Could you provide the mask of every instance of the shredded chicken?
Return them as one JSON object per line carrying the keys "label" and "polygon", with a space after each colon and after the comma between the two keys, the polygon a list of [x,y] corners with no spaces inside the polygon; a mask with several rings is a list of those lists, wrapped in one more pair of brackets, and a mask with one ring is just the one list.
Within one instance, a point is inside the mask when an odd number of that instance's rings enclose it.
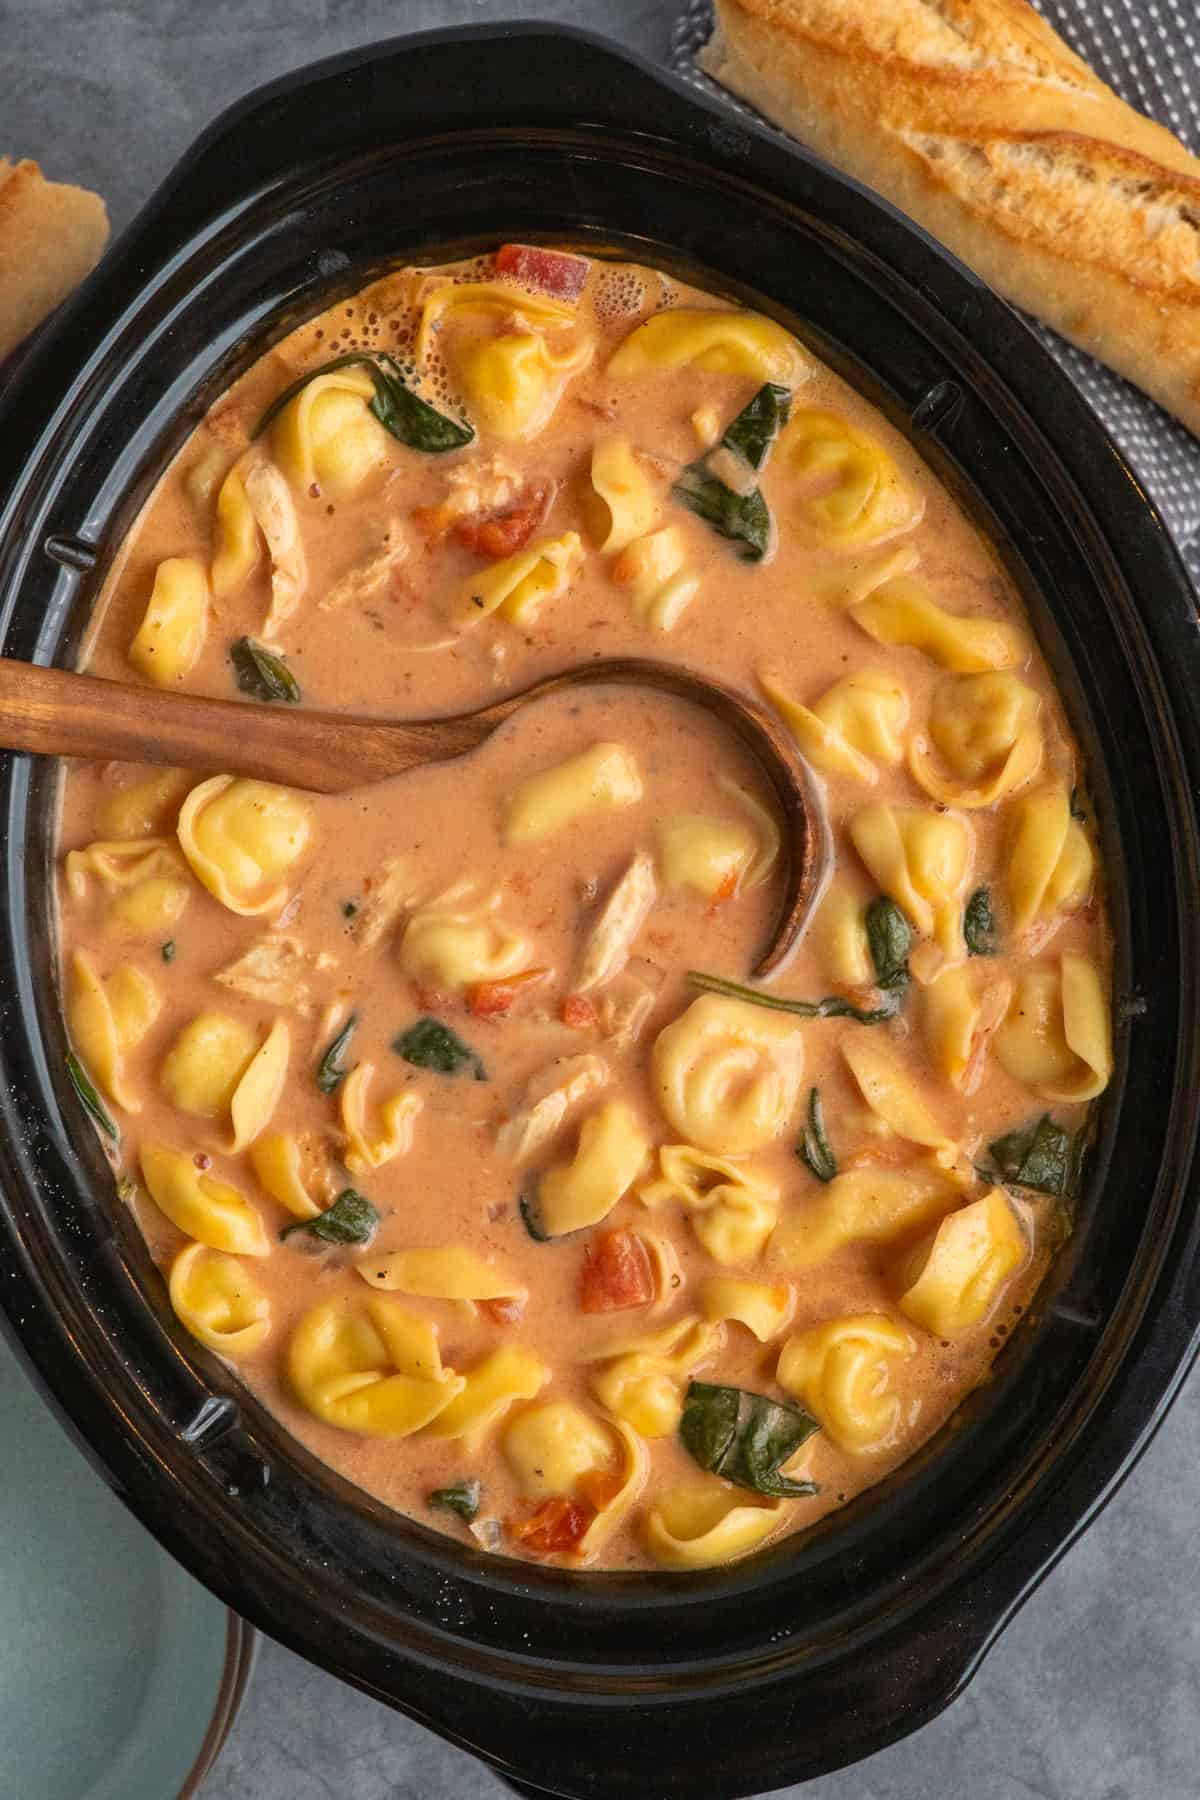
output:
{"label": "shredded chicken", "polygon": [[351,569],[330,587],[318,604],[321,611],[335,611],[351,603],[358,604],[371,598],[385,586],[395,568],[405,561],[409,553],[409,545],[398,520],[392,520],[387,527],[379,553],[365,562]]}
{"label": "shredded chicken", "polygon": [[367,897],[350,926],[348,934],[359,948],[372,948],[378,944],[395,923],[410,900],[410,879],[405,865],[400,859],[390,859],[371,880]]}
{"label": "shredded chicken", "polygon": [[214,980],[232,990],[267,1004],[292,1007],[304,1014],[311,1008],[307,972],[328,970],[337,966],[336,959],[323,952],[310,953],[299,938],[286,934],[272,934],[257,940],[242,956],[215,974]]}
{"label": "shredded chicken", "polygon": [[426,509],[423,516],[424,525],[430,536],[436,538],[443,536],[461,519],[478,513],[497,511],[511,504],[523,487],[525,478],[520,468],[500,454],[488,457],[463,461],[447,471],[448,494],[436,506]]}
{"label": "shredded chicken", "polygon": [[303,597],[307,579],[307,569],[296,510],[288,483],[279,469],[266,458],[253,458],[247,462],[242,472],[243,483],[250,508],[266,542],[271,561],[272,600],[264,626],[264,637],[269,643],[279,628],[295,611]]}
{"label": "shredded chicken", "polygon": [[501,1154],[517,1162],[525,1162],[546,1145],[562,1126],[571,1110],[591,1092],[608,1083],[610,1071],[606,1060],[594,1054],[586,1053],[575,1057],[557,1059],[531,1079],[527,1087],[522,1108],[501,1126],[497,1138],[497,1147]]}
{"label": "shredded chicken", "polygon": [[636,1043],[654,1008],[656,1001],[656,988],[626,969],[611,984],[598,1001],[598,1021],[605,1038],[619,1053],[624,1053]]}
{"label": "shredded chicken", "polygon": [[652,856],[640,849],[635,854],[625,872],[615,885],[585,940],[573,991],[583,994],[612,980],[626,965],[634,942],[657,898],[657,887]]}

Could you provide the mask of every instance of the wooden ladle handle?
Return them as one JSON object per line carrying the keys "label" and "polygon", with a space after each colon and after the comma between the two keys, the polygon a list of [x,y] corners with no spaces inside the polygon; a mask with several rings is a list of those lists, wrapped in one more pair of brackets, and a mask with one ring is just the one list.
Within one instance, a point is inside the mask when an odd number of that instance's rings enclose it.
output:
{"label": "wooden ladle handle", "polygon": [[205,773],[231,772],[320,792],[339,792],[398,772],[403,768],[472,749],[488,735],[492,722],[446,721],[449,731],[418,723],[406,726],[296,708],[276,709],[118,682],[0,658],[0,748],[80,758],[163,764]]}

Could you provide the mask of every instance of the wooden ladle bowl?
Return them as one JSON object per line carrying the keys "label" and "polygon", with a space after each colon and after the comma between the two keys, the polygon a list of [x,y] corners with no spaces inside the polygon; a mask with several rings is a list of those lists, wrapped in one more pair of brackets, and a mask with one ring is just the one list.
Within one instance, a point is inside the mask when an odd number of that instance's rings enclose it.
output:
{"label": "wooden ladle bowl", "polygon": [[703,707],[731,730],[755,760],[773,798],[781,827],[782,903],[769,944],[752,971],[762,979],[777,970],[792,952],[822,887],[830,855],[829,830],[815,778],[782,728],[764,709],[727,686],[674,665],[647,659],[602,659],[570,668],[469,713],[414,721],[365,720],[338,713],[214,699],[121,683],[0,658],[0,748],[82,758],[161,764],[209,773],[234,773],[324,793],[344,792],[476,750],[502,724],[533,701],[578,685],[632,684],[661,690]]}

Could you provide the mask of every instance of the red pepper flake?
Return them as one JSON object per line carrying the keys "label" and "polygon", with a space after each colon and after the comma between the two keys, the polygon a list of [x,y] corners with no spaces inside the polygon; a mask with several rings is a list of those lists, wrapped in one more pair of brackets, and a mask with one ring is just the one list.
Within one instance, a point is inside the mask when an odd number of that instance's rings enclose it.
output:
{"label": "red pepper flake", "polygon": [[596,1508],[585,1502],[578,1502],[565,1496],[553,1496],[539,1504],[524,1520],[509,1519],[505,1522],[508,1535],[524,1549],[534,1555],[554,1555],[576,1550],[596,1516]]}
{"label": "red pepper flake", "polygon": [[567,994],[561,1003],[561,1017],[563,1024],[575,1030],[593,1030],[598,1024],[598,1016],[595,1004],[585,996]]}
{"label": "red pepper flake", "polygon": [[574,301],[578,298],[586,282],[590,267],[589,259],[536,246],[517,244],[504,244],[496,253],[494,266],[498,274],[509,276],[537,290],[562,299]]}
{"label": "red pepper flake", "polygon": [[450,1004],[446,995],[441,991],[425,983],[418,981],[413,983],[414,998],[419,1009],[425,1013],[430,1013],[447,1010]]}

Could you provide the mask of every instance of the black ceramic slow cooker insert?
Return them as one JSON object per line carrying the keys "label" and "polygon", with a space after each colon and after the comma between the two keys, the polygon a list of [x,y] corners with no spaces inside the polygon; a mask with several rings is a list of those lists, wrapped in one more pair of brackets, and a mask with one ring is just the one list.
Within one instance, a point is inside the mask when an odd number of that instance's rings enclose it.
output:
{"label": "black ceramic slow cooker insert", "polygon": [[489,1558],[389,1511],[312,1459],[179,1326],[64,1075],[51,908],[57,775],[53,764],[8,756],[0,769],[0,1303],[9,1329],[84,1445],[131,1507],[190,1570],[256,1626],[543,1792],[587,1800],[733,1800],[863,1757],[934,1715],[961,1689],[1006,1620],[1125,1474],[1160,1420],[1196,1350],[1200,1303],[1194,1199],[1200,909],[1197,905],[1200,645],[1188,581],[1154,510],[1094,417],[1015,315],[911,224],[860,187],[592,38],[538,27],[503,27],[394,41],[298,72],[233,108],[201,139],[21,369],[0,406],[0,650],[70,666],[112,555],[161,469],[224,387],[288,329],[394,263],[462,256],[513,237],[644,259],[780,317],[900,425],[993,539],[1023,592],[1090,764],[1117,936],[1117,1072],[1104,1100],[1076,1230],[1034,1311],[999,1357],[993,1378],[901,1472],[809,1532],[736,1566],[695,1576],[572,1574]]}

